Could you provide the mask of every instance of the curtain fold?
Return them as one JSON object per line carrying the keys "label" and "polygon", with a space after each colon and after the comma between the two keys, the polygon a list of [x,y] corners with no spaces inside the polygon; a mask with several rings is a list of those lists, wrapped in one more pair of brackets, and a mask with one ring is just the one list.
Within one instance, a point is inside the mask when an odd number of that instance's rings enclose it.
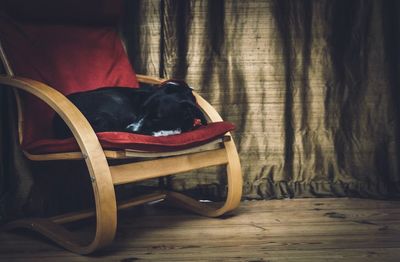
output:
{"label": "curtain fold", "polygon": [[[399,38],[399,4],[395,1],[337,0],[333,1],[291,0],[249,1],[223,0],[195,1],[162,0],[136,2],[136,7],[126,11],[136,18],[124,26],[140,33],[135,35],[136,43],[128,45],[137,71],[169,78],[184,78],[220,112],[224,119],[234,122],[237,126],[234,136],[240,155],[245,182],[244,197],[250,199],[261,199],[295,197],[336,196],[355,196],[380,198],[399,197],[399,102],[399,54],[397,50]],[[170,185],[173,189],[205,193],[221,198],[225,194],[223,169],[210,169],[194,173],[191,180],[184,180],[180,177],[171,178]],[[146,59],[158,56],[149,63]],[[215,172],[219,173],[218,178],[212,178]]]}

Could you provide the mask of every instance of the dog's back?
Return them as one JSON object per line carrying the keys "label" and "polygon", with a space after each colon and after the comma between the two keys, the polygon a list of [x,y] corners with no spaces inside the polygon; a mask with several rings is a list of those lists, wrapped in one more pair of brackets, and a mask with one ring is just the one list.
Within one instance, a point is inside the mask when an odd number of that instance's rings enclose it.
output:
{"label": "dog's back", "polygon": [[[93,128],[95,132],[115,131],[120,132],[132,132],[150,135],[161,130],[176,130],[187,131],[191,129],[196,119],[200,119],[202,124],[206,124],[205,118],[202,112],[197,108],[195,99],[190,88],[180,82],[167,82],[159,87],[126,88],[120,87],[104,88],[92,91],[72,94],[67,96],[83,114],[87,119]],[[71,132],[62,119],[57,115],[53,122],[55,134],[56,138],[66,138],[72,136]]]}
{"label": "dog's back", "polygon": [[[145,99],[153,92],[145,92],[130,88],[112,87],[114,88],[105,88],[88,92],[76,93],[68,96],[69,100],[82,112],[96,132],[115,131],[124,131],[124,127],[136,119],[140,107],[139,103],[135,103],[130,99],[138,100]],[[72,136],[71,132],[62,119],[57,115],[54,119],[53,124],[56,138],[66,138]]]}

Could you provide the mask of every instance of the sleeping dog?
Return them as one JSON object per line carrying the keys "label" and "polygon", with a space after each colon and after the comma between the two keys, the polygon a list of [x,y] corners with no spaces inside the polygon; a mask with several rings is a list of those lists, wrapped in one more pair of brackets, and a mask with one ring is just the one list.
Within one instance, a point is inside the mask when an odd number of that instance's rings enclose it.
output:
{"label": "sleeping dog", "polygon": [[[207,125],[206,117],[198,107],[194,96],[190,87],[182,81],[169,80],[163,83],[159,86],[146,86],[138,88],[128,88],[120,87],[104,88],[92,91],[77,93],[67,96],[70,100],[83,114],[87,119],[93,128],[95,132],[104,132],[108,131],[125,132],[159,136],[173,134],[188,131],[199,125]],[[73,135],[63,120],[57,114],[53,120],[53,124],[56,138],[67,138]]]}

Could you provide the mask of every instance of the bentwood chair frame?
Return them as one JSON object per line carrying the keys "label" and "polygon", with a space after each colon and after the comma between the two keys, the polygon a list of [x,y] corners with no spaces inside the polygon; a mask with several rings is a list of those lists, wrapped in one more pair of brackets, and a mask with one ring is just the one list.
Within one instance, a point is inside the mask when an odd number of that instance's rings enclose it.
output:
{"label": "bentwood chair frame", "polygon": [[[18,112],[18,126],[20,142],[23,134],[22,129],[23,119],[21,100],[18,94],[18,90],[30,93],[49,105],[65,122],[69,127],[79,145],[80,152],[57,153],[41,155],[37,155],[24,151],[25,156],[29,159],[35,161],[64,160],[76,160],[81,159],[85,161],[88,169],[93,189],[95,202],[95,210],[82,211],[49,218],[27,218],[14,221],[7,224],[5,229],[26,228],[36,231],[70,251],[81,254],[89,254],[109,244],[113,241],[116,232],[117,218],[117,210],[131,207],[151,201],[164,200],[171,202],[175,205],[207,217],[218,217],[236,208],[240,203],[242,192],[242,178],[240,162],[236,148],[229,132],[223,138],[203,146],[197,147],[190,150],[184,150],[159,154],[155,153],[137,152],[129,150],[103,150],[94,131],[84,116],[66,97],[55,89],[43,83],[29,79],[15,76],[0,43],[0,56],[6,75],[0,75],[0,88],[11,88],[15,90]],[[162,190],[120,203],[116,202],[114,185],[130,183],[176,174],[192,170],[225,164],[227,172],[227,199],[219,208],[203,203],[177,192]],[[63,227],[63,224],[86,218],[96,216],[96,229],[94,237],[89,243],[85,243]],[[211,122],[223,121],[221,117],[211,105],[199,95],[195,93],[196,100]],[[136,157],[147,158],[143,161],[111,166],[107,163],[107,159],[127,159]],[[139,82],[149,84],[158,84],[165,80],[159,78],[141,75],[137,75]]]}

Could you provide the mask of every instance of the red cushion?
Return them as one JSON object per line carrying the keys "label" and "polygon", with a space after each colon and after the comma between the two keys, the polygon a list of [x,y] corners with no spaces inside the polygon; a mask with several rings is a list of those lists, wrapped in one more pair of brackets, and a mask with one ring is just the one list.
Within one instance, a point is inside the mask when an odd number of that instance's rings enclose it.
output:
{"label": "red cushion", "polygon": [[[235,128],[234,125],[228,122],[214,122],[216,123],[211,123],[206,126],[201,126],[195,130],[177,135],[157,137],[121,132],[106,132],[96,133],[103,148],[104,149],[114,150],[123,149],[130,149],[139,151],[154,152],[164,152],[187,149],[196,146],[202,145],[224,135],[227,132],[231,131]],[[74,138],[60,140],[54,139],[45,139],[32,142],[34,143],[24,145],[24,149],[33,154],[45,154],[63,152],[74,152],[79,151],[79,147]]]}

